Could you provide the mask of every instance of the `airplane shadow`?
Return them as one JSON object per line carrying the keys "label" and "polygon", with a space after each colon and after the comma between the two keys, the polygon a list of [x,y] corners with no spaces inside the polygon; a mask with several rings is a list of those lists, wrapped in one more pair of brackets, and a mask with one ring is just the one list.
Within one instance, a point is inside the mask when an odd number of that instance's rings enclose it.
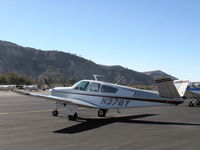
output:
{"label": "airplane shadow", "polygon": [[119,117],[105,118],[102,119],[100,118],[80,118],[80,116],[78,122],[82,122],[73,126],[62,129],[55,131],[54,132],[54,133],[67,134],[73,134],[82,132],[94,129],[103,126],[114,123],[118,122],[123,123],[143,124],[158,125],[173,125],[190,126],[200,126],[200,124],[187,123],[169,122],[151,121],[139,120],[135,120],[135,119],[148,117],[153,116],[158,114],[143,114],[139,115],[135,115]]}

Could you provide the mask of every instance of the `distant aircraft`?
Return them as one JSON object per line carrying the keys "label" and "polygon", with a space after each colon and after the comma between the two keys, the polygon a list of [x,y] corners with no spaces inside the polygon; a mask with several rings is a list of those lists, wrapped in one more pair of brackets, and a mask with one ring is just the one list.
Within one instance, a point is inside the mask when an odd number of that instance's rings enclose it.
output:
{"label": "distant aircraft", "polygon": [[23,85],[23,89],[30,90],[35,90],[35,91],[39,90],[38,86],[36,85]]}
{"label": "distant aircraft", "polygon": [[2,90],[6,91],[11,90],[11,91],[15,89],[16,87],[16,85],[0,85],[0,90]]}
{"label": "distant aircraft", "polygon": [[157,83],[159,93],[133,88],[128,87],[109,83],[96,80],[82,80],[78,82],[71,87],[57,87],[51,89],[51,95],[47,95],[35,93],[26,93],[26,95],[29,95],[44,98],[51,100],[55,102],[55,107],[52,113],[53,116],[57,116],[58,112],[57,108],[61,105],[66,107],[69,120],[76,120],[78,117],[77,111],[79,106],[83,106],[86,107],[99,109],[98,114],[99,117],[104,117],[109,109],[113,109],[128,108],[142,106],[147,106],[151,105],[152,106],[162,104],[169,104],[176,105],[180,104],[184,102],[184,98],[183,97],[187,88],[189,81],[185,81],[180,84],[179,88],[176,88],[173,82],[170,78],[156,78],[155,82]]}
{"label": "distant aircraft", "polygon": [[196,104],[196,106],[200,106],[200,82],[191,82],[186,91],[185,96],[188,98],[194,99],[193,100],[189,102],[189,106],[192,107],[194,107]]}

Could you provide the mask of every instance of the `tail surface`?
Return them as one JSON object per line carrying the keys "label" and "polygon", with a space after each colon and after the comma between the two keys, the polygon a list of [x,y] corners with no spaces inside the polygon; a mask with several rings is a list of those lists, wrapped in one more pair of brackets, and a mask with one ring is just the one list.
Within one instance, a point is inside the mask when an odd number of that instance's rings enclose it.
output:
{"label": "tail surface", "polygon": [[185,94],[187,88],[189,84],[189,80],[175,80],[174,82],[175,86],[177,89],[181,97],[183,97]]}
{"label": "tail surface", "polygon": [[178,81],[174,83],[171,78],[156,77],[155,80],[155,82],[158,88],[159,94],[161,97],[172,98],[179,98],[184,96],[186,89],[189,83],[189,81],[184,81],[178,82]]}

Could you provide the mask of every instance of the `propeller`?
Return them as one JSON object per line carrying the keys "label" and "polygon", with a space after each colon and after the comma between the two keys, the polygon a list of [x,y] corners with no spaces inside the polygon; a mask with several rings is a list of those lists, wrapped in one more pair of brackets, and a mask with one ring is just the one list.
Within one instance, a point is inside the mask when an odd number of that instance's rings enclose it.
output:
{"label": "propeller", "polygon": [[53,87],[51,86],[46,78],[44,78],[44,80],[47,85],[49,89],[53,89]]}

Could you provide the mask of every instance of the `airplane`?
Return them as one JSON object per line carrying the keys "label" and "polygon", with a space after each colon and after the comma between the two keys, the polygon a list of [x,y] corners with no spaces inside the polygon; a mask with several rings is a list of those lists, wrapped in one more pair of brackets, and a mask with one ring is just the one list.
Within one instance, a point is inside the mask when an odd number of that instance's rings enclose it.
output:
{"label": "airplane", "polygon": [[76,83],[71,87],[57,87],[53,88],[47,83],[51,89],[51,95],[48,95],[36,93],[24,93],[24,94],[41,98],[43,98],[54,101],[55,107],[52,112],[52,116],[58,116],[59,112],[58,111],[58,106],[63,106],[67,109],[68,119],[71,120],[78,120],[78,107],[81,106],[85,107],[98,109],[98,113],[97,113],[99,117],[105,117],[108,110],[110,109],[114,109],[129,108],[143,106],[151,106],[163,104],[167,104],[176,105],[180,104],[184,102],[184,95],[189,82],[190,81],[185,81],[181,83],[179,87],[175,87],[174,83],[173,83],[172,79],[168,78],[158,78],[158,77],[154,80],[158,88],[158,93],[150,91],[133,88],[116,84],[108,83],[109,82],[98,81],[95,77],[95,80],[82,80]]}
{"label": "airplane", "polygon": [[0,85],[0,90],[8,91],[9,90],[13,91],[16,87],[16,85]]}
{"label": "airplane", "polygon": [[191,98],[193,100],[189,102],[189,107],[200,106],[200,82],[191,82],[187,88],[185,94],[185,95],[187,98]]}
{"label": "airplane", "polygon": [[33,90],[38,91],[39,89],[37,85],[23,85],[23,87],[24,89],[32,91]]}

